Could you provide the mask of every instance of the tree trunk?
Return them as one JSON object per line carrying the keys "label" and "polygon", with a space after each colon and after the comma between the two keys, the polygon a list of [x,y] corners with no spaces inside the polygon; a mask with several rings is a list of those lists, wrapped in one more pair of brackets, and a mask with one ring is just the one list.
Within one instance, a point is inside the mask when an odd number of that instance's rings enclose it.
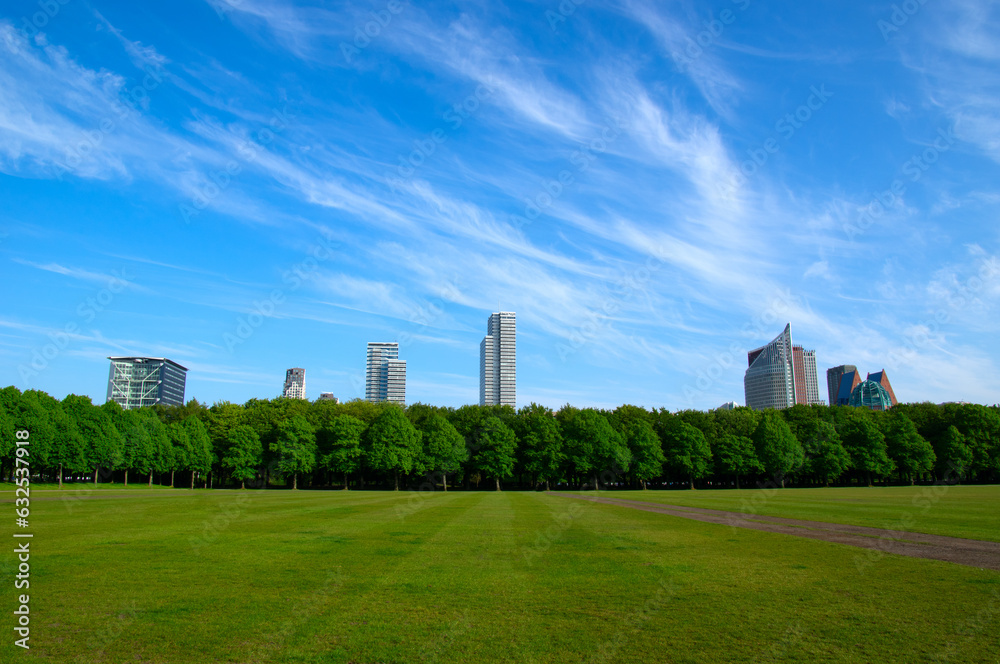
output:
{"label": "tree trunk", "polygon": [[739,475],[736,475],[736,489],[739,490],[740,488],[740,482]]}
{"label": "tree trunk", "polygon": [[127,488],[128,484],[128,471],[127,467],[124,471],[124,487]]}
{"label": "tree trunk", "polygon": [[151,470],[149,471],[148,484],[149,488],[153,487],[152,486],[153,471]]}
{"label": "tree trunk", "polygon": [[447,492],[447,478],[445,473],[442,473],[443,488],[444,492]]}
{"label": "tree trunk", "polygon": [[297,491],[297,473],[293,473],[293,485],[292,489]]}
{"label": "tree trunk", "polygon": [[62,465],[60,462],[59,467],[59,479],[58,481],[59,487],[61,490],[63,483],[63,476]]}
{"label": "tree trunk", "polygon": [[599,489],[598,478],[596,474],[595,475],[593,479],[594,481],[594,488],[595,492],[600,490]]}
{"label": "tree trunk", "polygon": [[196,473],[192,469],[191,474],[191,483],[190,487],[193,491],[195,483]]}
{"label": "tree trunk", "polygon": [[98,482],[97,480],[98,478],[98,471],[99,467],[95,467],[94,476],[94,485],[96,486]]}
{"label": "tree trunk", "polygon": [[345,471],[345,473],[343,473],[344,481],[344,485],[343,490],[347,491],[348,489],[348,475]]}
{"label": "tree trunk", "polygon": [[546,480],[546,490],[548,491],[552,490],[550,488],[549,481],[550,480]]}
{"label": "tree trunk", "polygon": [[501,491],[500,480],[498,476],[496,479],[495,477],[496,485],[496,489],[498,492]]}
{"label": "tree trunk", "polygon": [[645,480],[640,480],[641,487],[644,492],[647,489]]}
{"label": "tree trunk", "polygon": [[175,484],[174,479],[174,475],[175,471],[173,470],[171,470],[171,488],[174,488]]}
{"label": "tree trunk", "polygon": [[689,475],[689,488],[692,490],[694,490],[693,475]]}

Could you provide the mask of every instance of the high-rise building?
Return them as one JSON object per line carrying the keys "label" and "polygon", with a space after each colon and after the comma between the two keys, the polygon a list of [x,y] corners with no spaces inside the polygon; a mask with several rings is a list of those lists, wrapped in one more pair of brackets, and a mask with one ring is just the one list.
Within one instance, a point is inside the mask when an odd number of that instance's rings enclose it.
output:
{"label": "high-rise building", "polygon": [[815,350],[806,350],[801,346],[792,346],[793,366],[795,378],[795,403],[805,405],[818,404],[822,403],[818,389],[818,374],[816,364]]}
{"label": "high-rise building", "polygon": [[481,343],[480,354],[480,405],[509,405],[516,408],[516,312],[500,312],[490,314],[487,329],[487,334]]}
{"label": "high-rise building", "polygon": [[340,400],[333,393],[329,392],[322,392],[317,400],[322,401],[331,401],[336,404],[340,404]]}
{"label": "high-rise building", "polygon": [[793,345],[789,323],[780,335],[768,344],[748,353],[748,366],[744,380],[747,406],[757,409],[783,409],[799,403],[803,404],[822,403],[819,397],[815,354],[815,350],[806,350],[802,347]]}
{"label": "high-rise building", "polygon": [[129,357],[108,357],[111,362],[107,395],[107,401],[114,401],[126,410],[151,406],[158,404],[179,406],[184,404],[184,397],[187,368],[165,358]]}
{"label": "high-rise building", "polygon": [[406,361],[398,359],[399,346],[397,342],[369,342],[367,348],[366,395],[366,400],[374,402],[388,401],[402,405],[405,403]]}
{"label": "high-rise building", "polygon": [[283,388],[282,396],[286,398],[306,399],[305,368],[291,368],[286,371],[286,377]]}
{"label": "high-rise building", "polygon": [[837,405],[840,388],[841,380],[844,375],[851,372],[857,372],[857,367],[854,365],[841,365],[827,370],[828,396],[830,405]]}

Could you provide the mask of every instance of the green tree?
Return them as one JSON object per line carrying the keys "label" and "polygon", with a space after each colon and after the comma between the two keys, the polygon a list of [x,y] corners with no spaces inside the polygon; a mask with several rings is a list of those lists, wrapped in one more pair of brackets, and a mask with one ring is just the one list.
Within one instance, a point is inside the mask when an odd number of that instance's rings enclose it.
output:
{"label": "green tree", "polygon": [[628,472],[631,459],[631,454],[621,436],[612,427],[604,415],[593,409],[578,410],[566,405],[558,414],[564,441],[567,460],[572,470],[580,479],[591,477],[595,490],[599,490],[599,477],[602,473],[611,476]]}
{"label": "green tree", "polygon": [[478,448],[475,457],[475,465],[488,476],[495,478],[497,492],[501,490],[501,481],[512,476],[514,467],[516,448],[516,435],[498,417],[490,415],[484,419],[477,433]]}
{"label": "green tree", "polygon": [[64,398],[62,403],[83,448],[90,467],[94,467],[94,482],[96,486],[100,467],[112,471],[120,467],[123,461],[122,440],[106,412],[93,404],[89,397],[70,394]]}
{"label": "green tree", "polygon": [[740,476],[763,472],[763,466],[757,458],[753,440],[747,436],[736,435],[731,433],[724,433],[719,439],[713,452],[713,456],[716,462],[718,470],[722,474],[735,476],[736,488],[740,489]]}
{"label": "green tree", "polygon": [[172,445],[167,427],[152,408],[143,408],[136,411],[149,439],[149,456],[137,460],[137,469],[148,473],[148,486],[152,487],[153,473],[165,473],[173,467],[173,456]]}
{"label": "green tree", "polygon": [[801,442],[805,456],[802,471],[804,475],[816,478],[821,481],[827,486],[846,472],[850,467],[850,457],[844,448],[834,425],[826,421],[816,419],[799,428],[797,436]]}
{"label": "green tree", "polygon": [[444,416],[434,413],[422,421],[423,462],[424,470],[442,473],[443,491],[447,491],[447,475],[458,471],[463,463],[468,460],[468,451],[464,438]]}
{"label": "green tree", "polygon": [[875,421],[873,412],[864,408],[850,408],[848,414],[842,423],[839,433],[844,448],[851,457],[851,466],[865,475],[868,486],[872,486],[872,477],[886,477],[894,471],[894,465],[887,453],[885,438]]}
{"label": "green tree", "polygon": [[657,431],[663,443],[663,448],[667,466],[676,474],[688,478],[690,489],[694,489],[694,480],[702,478],[709,474],[712,463],[712,453],[702,431],[679,417],[672,415],[664,409],[659,414],[657,420]]}
{"label": "green tree", "polygon": [[624,425],[624,429],[621,433],[631,455],[631,471],[636,480],[640,482],[642,489],[646,490],[646,481],[663,475],[663,466],[666,461],[662,446],[662,442],[647,418],[637,418]]}
{"label": "green tree", "polygon": [[189,467],[192,454],[192,447],[188,431],[180,420],[174,420],[167,423],[167,434],[171,443],[169,458],[170,464],[169,468],[171,476],[170,483],[171,488],[175,486],[175,472]]}
{"label": "green tree", "polygon": [[776,410],[764,410],[752,437],[757,457],[766,472],[779,481],[784,489],[786,476],[800,467],[803,462],[803,450],[787,423]]}
{"label": "green tree", "polygon": [[191,479],[191,487],[193,490],[196,476],[204,476],[211,470],[213,459],[211,441],[206,427],[199,417],[189,417],[182,422],[185,427],[190,445],[190,452],[188,456],[188,467],[192,474]]}
{"label": "green tree", "polygon": [[128,486],[128,474],[130,469],[137,468],[146,468],[142,461],[151,454],[150,446],[151,440],[148,431],[135,411],[122,409],[119,404],[113,401],[108,401],[100,407],[108,416],[120,434],[123,442],[121,467],[124,472],[124,486]]}
{"label": "green tree", "polygon": [[908,480],[913,485],[916,477],[932,471],[936,457],[931,444],[919,434],[914,423],[904,413],[890,411],[881,420],[881,426],[886,442],[887,455],[894,463],[902,480]]}
{"label": "green tree", "polygon": [[953,475],[960,479],[967,473],[972,465],[974,457],[966,442],[965,436],[953,425],[949,425],[934,448],[937,460],[936,471],[939,478],[946,479]]}
{"label": "green tree", "polygon": [[374,420],[366,430],[363,439],[364,451],[369,466],[376,471],[393,474],[395,490],[399,490],[399,473],[408,474],[412,469],[416,459],[421,450],[421,434],[412,424],[400,407],[390,404]]}
{"label": "green tree", "polygon": [[317,433],[317,437],[323,440],[321,457],[320,459],[322,467],[343,476],[343,490],[348,490],[349,475],[359,471],[363,460],[362,439],[367,425],[361,420],[351,415],[338,415]]}
{"label": "green tree", "polygon": [[245,489],[246,480],[254,478],[261,461],[263,448],[256,430],[248,425],[244,424],[235,426],[227,431],[226,454],[221,460],[221,466],[230,469],[231,478],[240,481],[241,489]]}
{"label": "green tree", "polygon": [[316,442],[314,429],[303,415],[295,415],[289,419],[281,422],[278,427],[278,433],[274,449],[278,470],[284,475],[292,474],[293,478],[293,490],[297,490],[297,479],[299,474],[310,473],[315,468],[316,460]]}
{"label": "green tree", "polygon": [[558,480],[566,457],[563,451],[564,443],[558,422],[548,409],[535,403],[522,407],[513,426],[518,438],[518,448],[525,471],[529,473],[535,482],[545,482],[547,490],[551,481]]}

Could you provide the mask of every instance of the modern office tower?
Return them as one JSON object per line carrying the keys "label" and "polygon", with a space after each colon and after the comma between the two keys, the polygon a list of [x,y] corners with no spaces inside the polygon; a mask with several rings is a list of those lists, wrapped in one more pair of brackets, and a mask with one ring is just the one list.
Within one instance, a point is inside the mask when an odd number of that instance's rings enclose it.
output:
{"label": "modern office tower", "polygon": [[291,368],[286,371],[286,377],[283,388],[282,396],[286,398],[306,399],[305,368]]}
{"label": "modern office tower", "polygon": [[366,400],[374,402],[387,401],[405,405],[406,362],[398,359],[398,342],[369,342],[367,348],[366,395]]}
{"label": "modern office tower", "polygon": [[793,345],[789,323],[782,333],[768,344],[748,353],[748,367],[744,380],[747,406],[757,409],[773,408],[782,410],[798,403],[806,404],[821,403],[818,390],[815,351]]}
{"label": "modern office tower", "polygon": [[516,408],[516,312],[501,312],[491,314],[488,321],[487,335],[481,343],[480,364],[480,405],[509,405]]}
{"label": "modern office tower", "polygon": [[114,401],[126,410],[151,406],[158,404],[179,406],[184,404],[184,397],[187,368],[165,358],[127,357],[108,357],[111,362],[107,395],[107,401]]}
{"label": "modern office tower", "polygon": [[857,367],[854,365],[841,365],[827,370],[828,394],[829,399],[828,403],[832,406],[838,404],[838,397],[840,390],[841,378],[848,373],[853,372],[857,373]]}
{"label": "modern office tower", "polygon": [[806,350],[801,346],[792,346],[793,366],[795,377],[795,389],[796,403],[805,405],[818,404],[822,403],[818,389],[818,374],[816,364],[815,350]]}

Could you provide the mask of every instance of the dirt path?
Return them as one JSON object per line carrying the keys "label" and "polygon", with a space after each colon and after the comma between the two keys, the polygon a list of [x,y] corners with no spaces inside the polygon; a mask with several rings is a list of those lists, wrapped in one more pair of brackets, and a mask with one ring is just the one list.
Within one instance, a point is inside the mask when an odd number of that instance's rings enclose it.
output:
{"label": "dirt path", "polygon": [[553,495],[627,507],[715,524],[793,535],[876,550],[883,553],[938,560],[1000,571],[1000,543],[894,530],[774,517],[700,508],[665,505],[651,502],[552,492]]}

